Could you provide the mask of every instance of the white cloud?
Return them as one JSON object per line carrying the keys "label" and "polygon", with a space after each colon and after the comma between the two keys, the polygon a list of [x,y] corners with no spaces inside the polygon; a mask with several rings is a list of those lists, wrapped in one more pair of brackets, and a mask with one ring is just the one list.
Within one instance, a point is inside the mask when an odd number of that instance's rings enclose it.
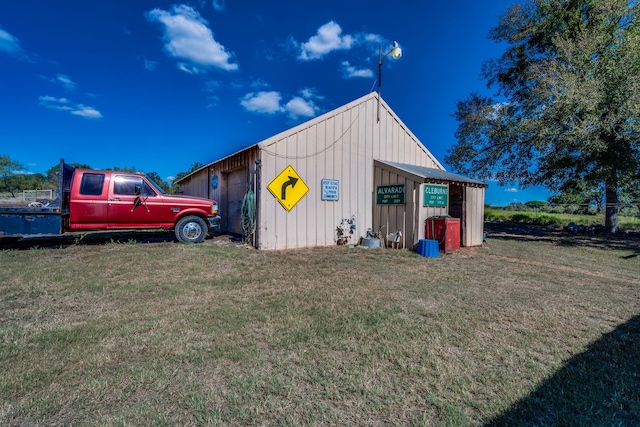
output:
{"label": "white cloud", "polygon": [[6,31],[0,29],[0,51],[6,52],[10,54],[20,54],[23,52],[18,39]]}
{"label": "white cloud", "polygon": [[4,52],[18,59],[29,61],[33,61],[29,57],[24,51],[20,45],[19,39],[12,35],[8,32],[0,28],[0,52]]}
{"label": "white cloud", "polygon": [[91,107],[79,104],[75,106],[75,109],[70,113],[72,114],[87,118],[94,119],[102,118],[102,114],[97,110]]}
{"label": "white cloud", "polygon": [[217,96],[215,95],[211,95],[207,97],[207,100],[208,102],[206,106],[207,109],[213,108],[217,106],[220,100],[221,99]]}
{"label": "white cloud", "polygon": [[208,26],[208,22],[196,11],[192,7],[185,5],[174,5],[170,11],[155,9],[146,13],[147,20],[163,24],[164,34],[163,39],[165,43],[164,48],[167,55],[183,61],[178,63],[178,68],[190,74],[197,74],[206,72],[211,68],[218,68],[229,71],[237,70],[239,64],[232,62],[232,54],[226,51],[223,45],[217,42]]}
{"label": "white cloud", "polygon": [[204,83],[204,91],[208,93],[213,93],[217,91],[221,86],[222,85],[220,81],[212,80],[210,80]]}
{"label": "white cloud", "polygon": [[311,88],[304,88],[299,91],[302,97],[306,99],[316,99],[320,100],[325,98],[316,94],[316,90]]}
{"label": "white cloud", "polygon": [[67,111],[71,114],[91,119],[98,119],[103,117],[99,111],[91,107],[81,104],[75,104],[66,98],[57,98],[49,96],[39,96],[39,104],[46,108],[62,111]]}
{"label": "white cloud", "polygon": [[298,59],[307,60],[319,59],[331,52],[337,50],[348,50],[354,45],[354,36],[348,35],[341,36],[342,30],[340,26],[335,21],[330,21],[319,28],[316,35],[312,36],[307,42],[301,44],[301,50]]}
{"label": "white cloud", "polygon": [[235,90],[240,90],[244,88],[245,87],[245,83],[241,81],[237,81],[235,80],[229,83],[228,84],[229,87]]}
{"label": "white cloud", "polygon": [[268,88],[269,86],[269,84],[265,82],[265,81],[261,79],[259,79],[252,81],[250,84],[251,88],[256,89],[261,89]]}
{"label": "white cloud", "polygon": [[341,68],[344,78],[348,79],[351,78],[370,78],[374,75],[372,70],[364,68],[358,68],[352,65],[347,61],[343,61],[341,64]]}
{"label": "white cloud", "polygon": [[302,96],[295,96],[284,104],[281,104],[282,96],[279,92],[274,91],[264,92],[253,92],[249,93],[242,98],[240,102],[243,107],[248,111],[256,113],[269,114],[284,113],[291,119],[296,120],[302,117],[314,117],[320,110],[311,98],[322,99],[322,98],[314,94],[312,89],[303,89],[301,92]]}
{"label": "white cloud", "polygon": [[213,0],[212,3],[213,8],[218,11],[223,11],[225,8],[225,0]]}
{"label": "white cloud", "polygon": [[77,84],[71,80],[69,76],[61,74],[57,74],[54,80],[53,81],[62,85],[65,89],[69,90],[73,90],[76,88]]}
{"label": "white cloud", "polygon": [[39,96],[40,105],[50,109],[62,110],[67,111],[72,110],[72,107],[68,104],[71,104],[69,100],[65,98],[57,98],[49,96]]}
{"label": "white cloud", "polygon": [[282,98],[279,92],[273,91],[267,92],[258,92],[256,93],[252,92],[245,95],[242,99],[240,103],[247,111],[261,113],[272,114],[284,111],[280,105],[280,102]]}
{"label": "white cloud", "polygon": [[187,73],[190,74],[196,75],[201,73],[206,72],[206,70],[190,64],[182,62],[179,62],[177,65],[178,69]]}
{"label": "white cloud", "polygon": [[150,71],[154,71],[157,67],[157,62],[152,60],[144,59],[144,66],[146,70]]}
{"label": "white cloud", "polygon": [[519,192],[519,190],[513,187],[509,188],[507,188],[503,191],[505,192],[510,193],[515,193]]}
{"label": "white cloud", "polygon": [[363,34],[359,36],[364,42],[374,44],[382,45],[385,41],[383,37],[377,34],[373,34],[369,33],[367,34]]}
{"label": "white cloud", "polygon": [[285,104],[284,108],[287,112],[290,118],[295,120],[301,117],[313,117],[316,115],[318,108],[313,101],[299,97],[295,97]]}

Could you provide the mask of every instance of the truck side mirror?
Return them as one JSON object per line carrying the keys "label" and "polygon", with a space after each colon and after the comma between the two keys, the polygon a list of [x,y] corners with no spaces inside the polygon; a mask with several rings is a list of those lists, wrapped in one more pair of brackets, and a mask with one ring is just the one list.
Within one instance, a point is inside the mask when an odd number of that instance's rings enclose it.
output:
{"label": "truck side mirror", "polygon": [[134,190],[135,195],[138,196],[141,194],[142,188],[140,185],[135,185]]}

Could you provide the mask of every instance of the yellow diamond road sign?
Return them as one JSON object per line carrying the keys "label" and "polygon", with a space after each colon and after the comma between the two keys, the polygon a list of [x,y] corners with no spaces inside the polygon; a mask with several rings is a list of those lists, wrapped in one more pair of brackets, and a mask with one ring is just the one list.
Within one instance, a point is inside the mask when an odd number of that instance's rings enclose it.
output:
{"label": "yellow diamond road sign", "polygon": [[309,190],[309,188],[296,172],[290,164],[269,184],[267,188],[286,210],[289,211],[300,201]]}

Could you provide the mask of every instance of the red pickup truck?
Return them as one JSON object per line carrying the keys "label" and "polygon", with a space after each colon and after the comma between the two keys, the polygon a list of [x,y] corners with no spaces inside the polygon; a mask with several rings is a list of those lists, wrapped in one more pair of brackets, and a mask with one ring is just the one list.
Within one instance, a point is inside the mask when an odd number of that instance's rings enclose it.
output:
{"label": "red pickup truck", "polygon": [[221,219],[218,213],[218,203],[212,200],[196,197],[167,194],[150,179],[143,174],[112,171],[77,169],[66,164],[61,160],[60,167],[58,196],[53,202],[43,204],[37,203],[25,208],[0,207],[0,240],[4,237],[14,237],[54,236],[73,231],[151,229],[173,229],[177,241],[197,243],[202,242],[211,231],[219,231]]}

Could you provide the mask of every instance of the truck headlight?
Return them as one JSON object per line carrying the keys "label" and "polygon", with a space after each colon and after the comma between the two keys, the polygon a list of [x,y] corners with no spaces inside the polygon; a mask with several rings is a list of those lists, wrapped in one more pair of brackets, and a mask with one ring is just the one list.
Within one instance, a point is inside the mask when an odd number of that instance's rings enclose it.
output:
{"label": "truck headlight", "polygon": [[218,204],[214,202],[211,206],[211,214],[214,216],[218,215]]}

